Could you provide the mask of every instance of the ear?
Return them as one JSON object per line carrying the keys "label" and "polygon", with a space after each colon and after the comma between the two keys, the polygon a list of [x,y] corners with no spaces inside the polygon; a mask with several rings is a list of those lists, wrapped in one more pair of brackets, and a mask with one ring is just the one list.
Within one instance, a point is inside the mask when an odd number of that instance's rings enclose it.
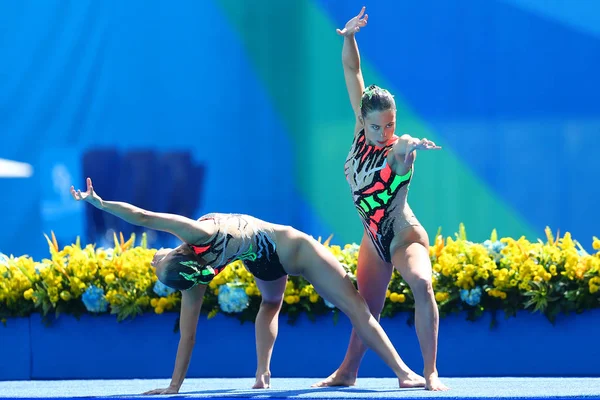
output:
{"label": "ear", "polygon": [[358,119],[359,122],[363,127],[365,123],[364,124],[364,120],[361,114],[360,116],[359,114]]}

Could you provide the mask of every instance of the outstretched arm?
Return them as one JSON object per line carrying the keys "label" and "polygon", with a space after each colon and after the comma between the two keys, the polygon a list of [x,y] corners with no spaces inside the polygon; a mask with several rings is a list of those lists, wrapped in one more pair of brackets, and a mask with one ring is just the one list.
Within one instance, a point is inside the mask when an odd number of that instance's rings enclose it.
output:
{"label": "outstretched arm", "polygon": [[187,243],[195,243],[200,239],[206,237],[210,234],[196,221],[189,218],[173,214],[152,212],[124,202],[110,201],[106,201],[101,198],[94,191],[91,179],[87,177],[87,189],[84,193],[77,189],[76,191],[72,185],[70,190],[74,199],[78,201],[86,201],[101,210],[116,216],[131,224],[145,227],[151,229],[168,232],[179,237],[183,241]]}
{"label": "outstretched arm", "polygon": [[344,36],[344,42],[342,52],[342,61],[346,85],[353,110],[357,120],[357,126],[359,123],[358,118],[360,115],[360,104],[363,92],[365,88],[364,81],[360,65],[360,56],[356,40],[355,35],[362,27],[366,26],[368,19],[368,15],[364,14],[366,8],[364,6],[360,13],[347,22],[343,30],[337,29],[338,34]]}
{"label": "outstretched arm", "polygon": [[180,317],[180,338],[171,382],[168,388],[162,389],[157,389],[146,392],[143,394],[169,394],[178,393],[187,373],[191,359],[192,353],[195,343],[197,326],[205,292],[206,290],[206,285],[198,285],[187,291],[182,291],[182,299]]}
{"label": "outstretched arm", "polygon": [[416,150],[437,150],[442,148],[434,143],[434,142],[425,138],[421,139],[411,137],[410,135],[405,134],[400,136],[393,148],[394,156],[400,161],[407,165],[411,165],[414,161],[416,157]]}

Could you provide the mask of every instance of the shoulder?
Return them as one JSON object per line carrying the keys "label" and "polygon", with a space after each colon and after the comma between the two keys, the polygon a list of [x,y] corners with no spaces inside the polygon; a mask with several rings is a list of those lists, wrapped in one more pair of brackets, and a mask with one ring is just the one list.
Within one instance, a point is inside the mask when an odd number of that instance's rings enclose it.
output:
{"label": "shoulder", "polygon": [[197,219],[197,221],[201,221],[209,219],[213,219],[217,217],[217,213],[209,213],[204,215],[203,215]]}

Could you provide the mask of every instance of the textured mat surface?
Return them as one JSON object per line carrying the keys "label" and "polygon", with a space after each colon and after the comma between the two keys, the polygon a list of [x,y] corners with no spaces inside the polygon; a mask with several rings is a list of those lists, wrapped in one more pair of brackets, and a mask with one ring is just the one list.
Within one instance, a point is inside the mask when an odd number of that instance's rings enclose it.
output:
{"label": "textured mat surface", "polygon": [[[317,378],[272,379],[272,388],[267,390],[255,390],[249,389],[255,380],[249,378],[238,379],[189,379],[185,381],[180,393],[169,397],[213,398],[298,399],[391,399],[404,398],[435,399],[491,399],[495,398],[508,399],[551,399],[574,398],[600,399],[600,378],[448,378],[443,380],[452,390],[445,392],[431,392],[420,389],[398,389],[396,379],[384,378],[360,378],[355,387],[345,388],[310,388],[311,383],[317,382]],[[106,398],[125,397],[137,397],[145,391],[169,385],[169,380],[82,380],[66,381],[12,381],[0,382],[0,398],[45,398],[102,397]]]}

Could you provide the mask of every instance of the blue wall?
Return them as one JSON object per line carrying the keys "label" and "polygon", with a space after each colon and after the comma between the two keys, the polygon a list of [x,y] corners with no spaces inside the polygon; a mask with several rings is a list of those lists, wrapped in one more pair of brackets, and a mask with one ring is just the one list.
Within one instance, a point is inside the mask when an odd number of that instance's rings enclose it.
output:
{"label": "blue wall", "polygon": [[[22,347],[12,346],[0,361],[0,380],[47,379],[120,379],[167,378],[171,376],[179,335],[173,332],[177,314],[168,313],[161,315],[145,315],[118,323],[113,316],[82,316],[80,320],[64,315],[45,327],[38,314],[26,319],[10,319],[5,327],[0,325],[0,338],[17,343],[27,339]],[[464,315],[452,315],[441,319],[438,367],[441,377],[540,376],[567,376],[600,377],[600,366],[597,362],[597,352],[571,346],[554,346],[558,342],[570,343],[585,335],[597,336],[600,332],[600,325],[594,323],[598,318],[598,309],[583,314],[558,317],[554,326],[540,313],[519,312],[517,316],[509,319],[499,316],[496,327],[490,328],[491,316],[489,312],[476,322],[467,321]],[[336,323],[329,314],[312,322],[302,315],[294,325],[288,325],[282,317],[271,364],[272,377],[304,377],[325,378],[338,367],[344,356],[352,326],[343,314]],[[235,318],[219,315],[208,321],[203,314],[198,325],[198,339],[187,376],[191,378],[208,377],[251,377],[255,375],[256,361],[253,323],[241,323]],[[407,325],[407,313],[391,318],[382,318],[382,325],[404,362],[416,372],[422,371],[423,365],[414,326]],[[394,377],[391,369],[372,351],[368,351],[361,365],[359,377]],[[72,362],[82,354],[86,356],[78,363]],[[325,357],[323,343],[328,343]]]}

